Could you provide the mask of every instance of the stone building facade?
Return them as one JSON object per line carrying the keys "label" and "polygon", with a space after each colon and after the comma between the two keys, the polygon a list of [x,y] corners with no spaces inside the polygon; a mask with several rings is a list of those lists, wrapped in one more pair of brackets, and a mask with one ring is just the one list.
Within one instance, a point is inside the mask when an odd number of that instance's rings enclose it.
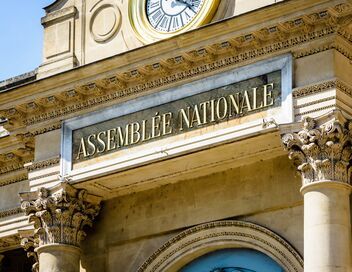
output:
{"label": "stone building facade", "polygon": [[58,0],[45,8],[46,14],[41,20],[44,30],[43,63],[34,71],[0,83],[1,136],[0,143],[0,271],[13,272],[32,271],[47,272],[160,271],[203,272],[265,271],[352,272],[351,230],[352,76],[352,2],[348,0],[84,0]]}

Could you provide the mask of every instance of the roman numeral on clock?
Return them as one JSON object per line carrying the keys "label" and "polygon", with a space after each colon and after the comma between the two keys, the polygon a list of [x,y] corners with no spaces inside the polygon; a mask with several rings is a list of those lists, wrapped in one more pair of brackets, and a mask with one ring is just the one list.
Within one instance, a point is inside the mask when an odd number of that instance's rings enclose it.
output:
{"label": "roman numeral on clock", "polygon": [[200,0],[194,0],[193,3],[194,8],[195,7],[199,7],[199,6],[201,2]]}
{"label": "roman numeral on clock", "polygon": [[156,24],[158,24],[159,20],[160,21],[164,14],[161,9],[158,9],[157,11],[153,13],[151,17],[152,21]]}
{"label": "roman numeral on clock", "polygon": [[190,24],[200,11],[203,5],[206,0],[143,0],[146,1],[145,11],[150,24],[154,29],[160,32],[172,32],[177,31]]}
{"label": "roman numeral on clock", "polygon": [[170,23],[170,17],[165,15],[166,14],[164,14],[158,25],[159,28],[166,30],[168,30],[168,27]]}
{"label": "roman numeral on clock", "polygon": [[172,19],[172,24],[171,22],[172,26],[172,29],[176,29],[181,26],[181,17],[179,16],[174,16]]}

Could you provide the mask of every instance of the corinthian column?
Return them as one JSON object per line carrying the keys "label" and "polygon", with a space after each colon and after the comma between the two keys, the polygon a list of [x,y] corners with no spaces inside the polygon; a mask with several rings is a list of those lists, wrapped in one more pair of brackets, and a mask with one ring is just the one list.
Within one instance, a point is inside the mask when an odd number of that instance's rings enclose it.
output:
{"label": "corinthian column", "polygon": [[[86,235],[84,228],[87,226],[92,226],[93,221],[99,211],[100,198],[89,194],[84,190],[78,190],[64,182],[50,189],[40,188],[37,192],[21,193],[22,208],[29,217],[29,222],[34,224],[35,231],[32,239],[24,238],[23,245],[25,249],[34,248],[39,262],[39,272],[79,272],[80,268],[80,243]],[[38,265],[34,265],[33,270],[38,271]],[[33,256],[33,251],[27,255]]]}
{"label": "corinthian column", "polygon": [[293,161],[301,175],[303,184],[301,190],[304,200],[304,269],[308,272],[351,272],[351,232],[349,196],[351,191],[351,159],[352,149],[351,144],[352,124],[339,113],[334,113],[327,119],[318,121],[306,117],[303,122],[303,128],[297,133],[283,135],[283,142],[289,153],[289,158]]}

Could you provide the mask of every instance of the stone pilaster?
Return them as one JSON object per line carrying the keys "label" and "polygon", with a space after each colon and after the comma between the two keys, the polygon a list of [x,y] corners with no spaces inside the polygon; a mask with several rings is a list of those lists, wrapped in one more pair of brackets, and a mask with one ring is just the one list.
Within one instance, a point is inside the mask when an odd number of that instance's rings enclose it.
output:
{"label": "stone pilaster", "polygon": [[[21,193],[22,208],[28,217],[30,223],[34,223],[34,237],[23,239],[23,247],[29,251],[28,255],[39,259],[39,272],[52,272],[56,271],[75,272],[79,272],[80,248],[80,242],[86,237],[85,226],[91,226],[100,209],[100,197],[88,194],[86,190],[78,190],[65,182],[62,183],[50,189],[42,188],[35,192]],[[32,271],[37,271],[35,265]],[[35,249],[33,254],[33,247]]]}
{"label": "stone pilaster", "polygon": [[285,146],[289,153],[289,157],[295,164],[302,177],[302,186],[301,191],[304,197],[304,251],[305,271],[314,272],[346,272],[351,271],[351,232],[349,195],[351,191],[351,164],[352,148],[351,144],[352,128],[352,123],[348,121],[337,111],[329,116],[316,120],[309,118],[304,119],[302,129],[295,133],[285,134],[282,139]]}

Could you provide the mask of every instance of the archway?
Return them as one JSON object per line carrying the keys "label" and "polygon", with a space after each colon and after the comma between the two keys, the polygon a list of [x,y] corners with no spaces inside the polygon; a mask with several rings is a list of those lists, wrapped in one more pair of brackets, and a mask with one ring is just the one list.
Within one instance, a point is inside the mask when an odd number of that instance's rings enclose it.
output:
{"label": "archway", "polygon": [[[285,240],[273,232],[265,228],[255,224],[239,221],[218,221],[204,224],[191,228],[182,232],[170,240],[145,261],[145,262],[138,270],[138,272],[170,272],[179,271],[188,264],[206,254],[220,250],[229,249],[250,249],[261,253],[269,257],[281,267],[285,272],[303,272],[303,260],[294,248],[288,244]],[[231,271],[220,271],[223,272],[233,272]]]}

